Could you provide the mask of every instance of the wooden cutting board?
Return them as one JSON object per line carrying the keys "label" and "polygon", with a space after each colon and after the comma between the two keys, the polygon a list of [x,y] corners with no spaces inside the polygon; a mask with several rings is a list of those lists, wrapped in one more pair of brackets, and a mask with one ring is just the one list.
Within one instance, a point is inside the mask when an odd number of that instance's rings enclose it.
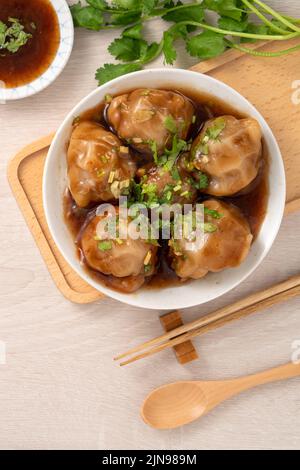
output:
{"label": "wooden cutting board", "polygon": [[[300,52],[278,58],[264,58],[254,57],[235,51],[228,51],[220,57],[194,66],[192,70],[208,74],[230,85],[251,101],[266,119],[275,134],[282,151],[285,165],[287,180],[287,197],[286,214],[300,209],[300,105],[293,104],[292,97],[295,92],[296,81],[300,79]],[[66,298],[73,302],[84,304],[96,301],[104,297],[103,295],[83,281],[68,265],[60,253],[51,237],[44,214],[42,200],[42,178],[44,163],[53,134],[31,144],[19,152],[11,161],[8,168],[8,179],[17,201],[38,246],[42,256],[57,287]],[[256,49],[261,47],[265,50],[273,51],[278,49],[278,43],[271,43],[261,46],[254,45]]]}

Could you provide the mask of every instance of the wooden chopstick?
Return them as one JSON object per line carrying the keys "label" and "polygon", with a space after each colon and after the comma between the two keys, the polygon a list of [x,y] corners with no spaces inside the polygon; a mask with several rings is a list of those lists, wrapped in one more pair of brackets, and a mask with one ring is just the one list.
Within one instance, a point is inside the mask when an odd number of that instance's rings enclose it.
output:
{"label": "wooden chopstick", "polygon": [[300,295],[300,277],[299,275],[273,286],[266,290],[251,295],[233,304],[220,309],[193,322],[186,324],[167,333],[144,343],[116,357],[115,360],[119,360],[138,352],[148,349],[149,350],[137,355],[121,363],[120,365],[126,365],[135,361],[152,355],[167,348],[177,345],[194,337],[222,326],[230,322],[247,316],[252,313],[269,307],[279,302],[286,300],[295,296]]}
{"label": "wooden chopstick", "polygon": [[135,347],[116,357],[115,360],[119,360],[127,356],[140,351],[146,348],[162,342],[180,335],[193,329],[204,326],[206,324],[224,317],[242,309],[279,293],[283,292],[300,285],[300,274],[280,283],[272,286],[268,289],[255,293],[243,299],[232,304],[200,318],[192,322],[184,324],[184,325],[173,330]]}

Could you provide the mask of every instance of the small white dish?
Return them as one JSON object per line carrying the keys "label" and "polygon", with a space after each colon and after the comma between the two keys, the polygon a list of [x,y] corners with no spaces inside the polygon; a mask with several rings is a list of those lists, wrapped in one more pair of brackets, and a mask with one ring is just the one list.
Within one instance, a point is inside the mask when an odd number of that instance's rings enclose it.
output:
{"label": "small white dish", "polygon": [[[278,232],[282,220],[285,204],[286,188],[284,167],[279,147],[271,130],[261,114],[242,96],[233,89],[218,80],[196,72],[166,68],[136,72],[116,79],[96,89],[80,102],[68,115],[60,127],[50,147],[45,166],[43,182],[43,201],[46,217],[52,237],[66,260],[79,276],[96,289],[108,296],[128,304],[149,309],[172,309],[192,307],[212,300],[226,293],[244,281],[261,263],[269,251]],[[259,235],[253,244],[247,258],[238,268],[228,269],[218,273],[211,273],[202,279],[178,286],[158,289],[151,289],[143,288],[133,294],[122,294],[106,287],[91,278],[81,264],[78,258],[71,235],[64,221],[63,212],[63,194],[67,185],[67,175],[66,152],[74,118],[83,112],[94,107],[103,100],[106,94],[117,95],[127,90],[141,87],[150,88],[157,88],[182,89],[183,85],[188,89],[202,91],[223,100],[238,110],[256,119],[260,124],[264,138],[269,151],[270,160],[269,165],[269,197],[266,217],[261,227]]]}
{"label": "small white dish", "polygon": [[45,72],[33,81],[27,84],[13,88],[0,87],[0,98],[2,102],[21,99],[31,96],[38,93],[43,90],[56,80],[56,79],[62,72],[68,61],[73,48],[74,36],[74,26],[70,10],[66,0],[48,0],[52,5],[57,15],[60,32],[60,43],[55,58]]}

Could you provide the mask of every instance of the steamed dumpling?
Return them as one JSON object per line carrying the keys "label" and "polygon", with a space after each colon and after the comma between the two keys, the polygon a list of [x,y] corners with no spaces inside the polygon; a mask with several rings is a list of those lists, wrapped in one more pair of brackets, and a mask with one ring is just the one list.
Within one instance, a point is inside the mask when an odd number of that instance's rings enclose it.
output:
{"label": "steamed dumpling", "polygon": [[136,166],[131,156],[129,148],[123,145],[116,135],[106,130],[99,124],[92,122],[85,121],[78,124],[74,129],[71,136],[67,157],[69,185],[71,193],[76,203],[80,207],[86,207],[90,202],[111,201],[118,198],[120,194],[128,189],[131,179],[135,176]]}
{"label": "steamed dumpling", "polygon": [[140,151],[151,154],[151,143],[155,142],[159,155],[167,147],[171,146],[174,134],[177,134],[179,138],[185,140],[188,134],[195,113],[194,108],[190,100],[177,92],[152,89],[138,89],[129,93],[113,98],[107,112],[108,120],[120,138],[126,141],[133,147]]}
{"label": "steamed dumpling", "polygon": [[232,116],[222,116],[208,121],[198,136],[193,143],[191,151],[192,161],[195,168],[209,176],[209,184],[205,192],[215,196],[227,196],[235,194],[247,186],[254,180],[258,173],[260,167],[262,152],[262,136],[260,127],[257,121],[252,118],[237,119]]}
{"label": "steamed dumpling", "polygon": [[170,239],[170,255],[173,260],[172,266],[178,276],[184,279],[198,279],[203,277],[209,272],[217,272],[227,268],[239,266],[247,256],[249,252],[253,237],[250,231],[249,224],[240,211],[235,206],[216,200],[211,199],[204,202],[205,211],[204,214],[204,238],[203,243],[199,246],[184,238],[179,240]]}
{"label": "steamed dumpling", "polygon": [[[120,238],[121,224],[125,225],[129,223],[130,219],[126,222],[120,221],[111,214],[107,214],[102,216],[95,215],[85,228],[81,240],[81,247],[85,260],[89,267],[103,274],[113,276],[117,278],[122,278],[123,291],[126,290],[123,286],[127,286],[127,291],[132,291],[141,286],[144,282],[146,277],[153,275],[156,269],[157,257],[157,247],[142,238],[135,239],[128,237],[124,239]],[[106,239],[107,233],[105,227],[109,227],[114,218],[116,221],[116,226],[117,230],[115,238]],[[103,222],[103,228],[99,227],[99,222]]]}

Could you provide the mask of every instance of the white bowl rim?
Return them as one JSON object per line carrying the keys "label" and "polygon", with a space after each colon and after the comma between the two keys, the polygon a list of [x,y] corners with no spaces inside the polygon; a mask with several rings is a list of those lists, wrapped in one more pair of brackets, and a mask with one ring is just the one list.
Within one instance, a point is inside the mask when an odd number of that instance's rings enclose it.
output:
{"label": "white bowl rim", "polygon": [[[174,68],[153,68],[131,73],[114,79],[95,89],[80,101],[67,115],[58,129],[50,146],[44,168],[42,193],[44,209],[49,229],[56,245],[68,263],[80,277],[97,290],[109,297],[129,305],[146,309],[165,310],[169,310],[172,308],[188,308],[203,304],[215,299],[229,292],[248,278],[257,268],[262,262],[270,250],[278,233],[284,213],[286,196],[286,181],[284,165],[280,149],[276,139],[271,129],[259,111],[242,95],[233,88],[217,79],[205,74],[194,71]],[[103,89],[114,86],[123,81],[125,82],[136,76],[146,76],[152,73],[182,75],[182,79],[187,78],[186,74],[200,75],[209,81],[223,87],[227,91],[234,95],[257,115],[267,131],[271,139],[277,154],[277,163],[281,178],[281,186],[282,186],[280,203],[276,211],[278,215],[276,224],[268,241],[268,245],[264,250],[257,261],[253,265],[241,278],[216,295],[208,296],[202,301],[195,302],[192,298],[185,298],[184,302],[178,303],[177,307],[160,305],[159,307],[156,302],[147,302],[147,305],[143,305],[139,300],[135,298],[135,293],[131,294],[123,294],[108,288],[96,281],[85,272],[81,272],[74,263],[72,259],[68,259],[64,252],[61,241],[56,235],[56,231],[49,216],[49,212],[47,196],[48,178],[47,178],[53,150],[61,138],[61,134],[67,122],[72,118],[80,114],[80,110],[86,102],[97,96]],[[153,294],[166,292],[168,289],[163,288],[161,289],[149,289]],[[124,82],[124,90],[130,88]],[[192,283],[201,282],[201,280],[192,281]],[[259,241],[260,233],[255,242]],[[266,213],[265,220],[269,217]],[[236,270],[240,268],[239,267],[231,269]],[[224,272],[229,271],[229,269],[222,271]],[[213,92],[208,94],[213,96]],[[76,257],[75,249],[74,253]]]}
{"label": "white bowl rim", "polygon": [[45,89],[55,81],[62,72],[69,60],[73,48],[74,38],[74,26],[71,12],[66,0],[47,0],[50,2],[56,13],[58,18],[60,33],[60,42],[56,54],[48,68],[39,76],[32,81],[21,86],[10,88],[0,87],[0,100],[4,102],[7,101],[14,101],[26,98],[36,94]]}

